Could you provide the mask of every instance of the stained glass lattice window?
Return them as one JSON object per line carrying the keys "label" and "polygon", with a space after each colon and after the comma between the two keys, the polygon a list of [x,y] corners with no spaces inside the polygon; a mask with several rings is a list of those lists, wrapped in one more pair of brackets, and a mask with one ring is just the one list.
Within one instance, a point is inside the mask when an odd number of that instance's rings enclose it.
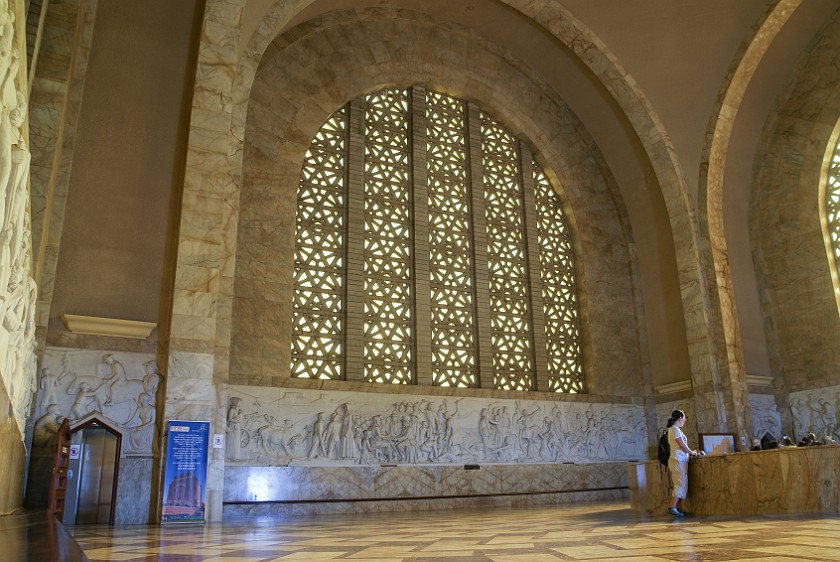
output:
{"label": "stained glass lattice window", "polygon": [[373,382],[407,384],[413,382],[412,354],[413,340],[412,255],[412,222],[409,120],[409,96],[406,90],[385,90],[365,97],[364,192],[364,379]]}
{"label": "stained glass lattice window", "polygon": [[494,384],[496,388],[511,390],[531,390],[534,385],[533,361],[531,339],[528,269],[519,152],[516,139],[487,114],[481,113],[481,140],[487,238],[487,248],[492,332],[490,336],[493,352]]}
{"label": "stained glass lattice window", "polygon": [[434,92],[427,92],[426,98],[428,195],[430,250],[430,279],[432,338],[432,381],[435,386],[477,387],[475,337],[475,311],[473,294],[472,233],[470,215],[470,191],[467,173],[466,125],[464,104],[460,100]]}
{"label": "stained glass lattice window", "polygon": [[576,393],[583,391],[583,371],[581,361],[579,324],[573,253],[569,230],[560,202],[545,173],[537,163],[533,163],[533,170],[536,200],[538,238],[545,324],[548,369],[549,375],[549,391]]}
{"label": "stained glass lattice window", "polygon": [[297,201],[292,336],[292,376],[305,378],[342,379],[343,347],[344,247],[345,239],[347,111],[343,109],[334,114],[319,130],[308,149],[300,176]]}
{"label": "stained glass lattice window", "polygon": [[[571,392],[582,392],[584,379],[572,239],[558,196],[543,168],[533,162],[533,178],[523,181],[522,153],[531,154],[503,125],[465,101],[418,87],[410,90],[387,89],[355,99],[328,119],[315,136],[305,156],[298,184],[294,278],[291,373],[293,377],[362,380],[381,383]],[[829,213],[839,233],[840,179],[834,169]],[[533,343],[542,341],[546,341],[546,373]],[[417,325],[429,322],[417,339]],[[542,287],[542,294],[531,295],[531,287]],[[532,183],[535,197],[525,196]],[[537,381],[548,381],[547,387],[537,388]],[[534,328],[535,313],[542,325]]]}

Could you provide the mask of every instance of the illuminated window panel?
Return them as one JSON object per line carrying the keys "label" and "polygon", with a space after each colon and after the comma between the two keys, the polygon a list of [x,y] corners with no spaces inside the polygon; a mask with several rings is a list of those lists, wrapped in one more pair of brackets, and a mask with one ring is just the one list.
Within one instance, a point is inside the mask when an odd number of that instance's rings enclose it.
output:
{"label": "illuminated window panel", "polygon": [[[391,384],[413,384],[416,380],[415,353],[430,353],[431,383],[438,386],[478,387],[478,349],[481,344],[491,349],[493,386],[498,389],[533,390],[535,385],[532,315],[529,266],[519,142],[491,117],[480,113],[480,133],[470,139],[465,102],[439,93],[425,91],[426,131],[411,131],[411,97],[406,90],[385,90],[350,102],[363,108],[361,143],[349,142],[349,106],[333,114],[316,135],[304,159],[298,187],[293,307],[292,376],[325,379],[346,379],[348,370],[361,373],[365,380]],[[583,392],[583,377],[575,273],[568,227],[557,197],[542,169],[534,163],[539,271],[542,280],[549,383],[548,391]],[[426,190],[428,213],[428,255],[416,255],[414,244],[412,142],[425,138]],[[840,256],[838,154],[834,156],[826,204],[835,256]],[[490,317],[488,333],[478,333],[475,276],[487,276]],[[431,320],[430,349],[417,350],[413,331],[416,305],[425,307]],[[359,176],[358,216],[348,217],[348,161],[357,158],[364,164]],[[481,182],[484,194],[484,224],[482,232],[474,231],[470,192],[473,182]],[[346,334],[346,294],[361,295],[359,334]],[[430,302],[415,303],[414,264],[428,265]],[[487,245],[487,271],[477,270],[474,255],[476,239]],[[361,352],[361,365],[345,365],[348,337]],[[347,264],[348,232],[360,237],[349,246],[361,248],[359,259]],[[481,157],[481,177],[471,178],[470,147]]]}
{"label": "illuminated window panel", "polygon": [[435,92],[426,92],[426,123],[429,229],[432,360],[432,379],[435,386],[477,387],[475,336],[475,306],[473,292],[472,233],[469,202],[470,192],[467,171],[467,148],[465,109],[463,101]]}
{"label": "illuminated window panel", "polygon": [[543,288],[542,292],[543,300],[550,391],[573,393],[583,392],[583,374],[573,252],[568,225],[558,197],[541,167],[534,162],[533,166],[536,202],[540,271]]}
{"label": "illuminated window panel", "polygon": [[299,181],[297,202],[292,337],[292,358],[291,373],[293,377],[324,379],[342,379],[344,322],[343,318],[346,182],[347,110],[342,109],[331,116],[315,136],[306,154]]}
{"label": "illuminated window panel", "polygon": [[531,344],[531,321],[525,226],[519,152],[516,139],[488,115],[481,113],[481,144],[485,205],[491,322],[490,340],[493,353],[494,385],[498,389],[517,390],[530,390],[534,388],[533,358]]}
{"label": "illuminated window panel", "polygon": [[411,189],[409,110],[409,96],[406,90],[385,90],[365,97],[364,132],[364,243],[363,267],[364,279],[363,370],[365,379],[372,382],[399,384],[413,384],[413,278],[412,269],[413,251]]}
{"label": "illuminated window panel", "polygon": [[825,205],[826,219],[832,252],[836,266],[840,261],[840,141],[838,141],[829,164],[828,177],[825,193]]}

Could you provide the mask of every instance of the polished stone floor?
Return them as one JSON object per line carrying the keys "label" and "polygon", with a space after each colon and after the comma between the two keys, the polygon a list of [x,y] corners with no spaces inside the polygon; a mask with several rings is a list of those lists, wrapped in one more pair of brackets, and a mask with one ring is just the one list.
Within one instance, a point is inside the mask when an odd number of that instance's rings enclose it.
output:
{"label": "polished stone floor", "polygon": [[376,516],[335,516],[305,519],[235,522],[195,526],[141,527],[78,527],[70,530],[91,561],[230,562],[277,562],[333,560],[438,562],[451,560],[460,562],[477,561],[543,562],[564,560],[645,562],[664,561],[813,561],[840,560],[840,515],[799,517],[779,516],[728,518],[703,517],[680,519],[665,517],[642,520],[634,516],[625,504],[587,504],[583,505],[410,513],[386,513]]}

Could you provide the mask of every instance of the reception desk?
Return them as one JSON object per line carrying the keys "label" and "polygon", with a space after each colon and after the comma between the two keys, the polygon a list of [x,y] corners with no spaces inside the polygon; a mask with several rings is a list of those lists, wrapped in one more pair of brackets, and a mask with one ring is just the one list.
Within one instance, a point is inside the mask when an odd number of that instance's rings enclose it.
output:
{"label": "reception desk", "polygon": [[[682,505],[685,510],[694,515],[735,515],[797,513],[837,513],[840,508],[840,446],[820,446],[737,453],[719,456],[699,457],[689,462],[689,492]],[[643,514],[660,515],[665,513],[670,501],[667,473],[658,461],[646,461],[627,465],[632,510]]]}

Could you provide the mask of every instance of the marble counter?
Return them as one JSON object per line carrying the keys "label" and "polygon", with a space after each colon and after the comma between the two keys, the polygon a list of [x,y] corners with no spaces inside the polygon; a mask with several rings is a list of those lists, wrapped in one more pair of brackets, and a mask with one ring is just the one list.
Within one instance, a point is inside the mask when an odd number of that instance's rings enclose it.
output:
{"label": "marble counter", "polygon": [[[837,513],[840,505],[840,446],[820,446],[739,453],[693,459],[689,464],[689,493],[682,505],[687,512],[697,515],[740,515],[786,513]],[[628,480],[632,510],[641,513],[655,515],[664,514],[670,499],[667,473],[656,460],[627,464]]]}

